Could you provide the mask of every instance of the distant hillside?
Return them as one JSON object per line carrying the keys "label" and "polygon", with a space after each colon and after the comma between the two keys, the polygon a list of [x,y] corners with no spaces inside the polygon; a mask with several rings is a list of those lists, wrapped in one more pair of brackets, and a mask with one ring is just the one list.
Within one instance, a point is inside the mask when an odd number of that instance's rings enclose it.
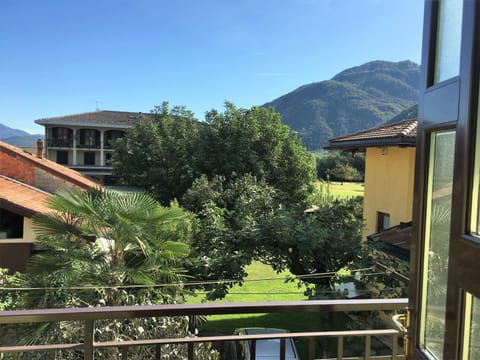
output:
{"label": "distant hillside", "polygon": [[33,135],[27,134],[29,135],[21,136],[15,136],[9,137],[5,139],[0,139],[0,140],[9,144],[12,145],[23,148],[32,147],[32,148],[36,147],[36,141],[39,139],[44,139],[44,135],[36,134],[37,135]]}
{"label": "distant hillside", "polygon": [[30,135],[30,134],[24,131],[11,128],[6,126],[2,124],[0,124],[0,139],[4,139],[15,136],[26,136]]}
{"label": "distant hillside", "polygon": [[341,72],[329,80],[305,85],[264,105],[266,107],[273,106],[282,116],[283,122],[296,130],[309,150],[319,149],[328,144],[328,139],[368,128],[386,122],[404,110],[411,107],[417,102],[419,77],[419,66],[411,61],[394,62],[380,61],[374,61]]}
{"label": "distant hillside", "polygon": [[14,129],[6,126],[0,123],[0,140],[12,145],[20,147],[36,147],[36,140],[40,138],[44,139],[44,135],[37,134],[35,135],[30,134],[22,130]]}
{"label": "distant hillside", "polygon": [[418,104],[415,104],[415,105],[403,111],[387,122],[389,123],[393,123],[404,120],[405,119],[411,119],[418,118]]}

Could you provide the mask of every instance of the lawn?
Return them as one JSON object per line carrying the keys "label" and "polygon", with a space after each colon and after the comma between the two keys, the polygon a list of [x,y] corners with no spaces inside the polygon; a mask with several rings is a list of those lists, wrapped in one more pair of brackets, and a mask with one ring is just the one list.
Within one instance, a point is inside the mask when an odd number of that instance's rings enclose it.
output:
{"label": "lawn", "polygon": [[[199,331],[205,335],[232,334],[236,328],[245,327],[270,327],[287,329],[292,332],[316,331],[336,327],[331,323],[332,319],[327,320],[325,315],[320,313],[275,313],[271,314],[251,314],[219,315],[209,316],[207,322]],[[243,286],[235,285],[226,297],[216,302],[249,302],[272,301],[307,300],[307,296],[303,295],[304,286],[298,287],[296,282],[285,282],[285,279],[292,275],[288,272],[278,274],[273,271],[270,266],[258,262],[254,262],[246,268],[248,275]],[[300,354],[305,355],[300,358],[305,358],[308,346],[307,340],[298,340],[297,345]],[[187,303],[198,303],[202,301],[203,295],[187,297]],[[345,324],[344,315],[340,313],[335,315],[335,323]]]}
{"label": "lawn", "polygon": [[[228,295],[224,298],[215,302],[255,302],[276,301],[305,300],[308,298],[303,294],[305,287],[298,287],[296,282],[285,282],[286,279],[292,275],[288,272],[283,272],[278,274],[269,266],[258,262],[254,262],[246,268],[248,275],[245,282],[242,286],[236,285],[230,290]],[[298,321],[298,314],[291,316],[284,314],[243,314],[239,315],[220,315],[210,316],[202,331],[210,333],[216,333],[231,334],[235,328],[251,326],[287,328],[292,331],[300,325]],[[187,298],[187,303],[198,303],[203,300],[203,296],[199,295],[195,297],[193,296]]]}
{"label": "lawn", "polygon": [[355,182],[344,182],[343,184],[339,182],[332,182],[318,181],[314,184],[317,189],[321,190],[324,194],[328,194],[335,198],[349,198],[359,196],[364,196],[364,184]]}

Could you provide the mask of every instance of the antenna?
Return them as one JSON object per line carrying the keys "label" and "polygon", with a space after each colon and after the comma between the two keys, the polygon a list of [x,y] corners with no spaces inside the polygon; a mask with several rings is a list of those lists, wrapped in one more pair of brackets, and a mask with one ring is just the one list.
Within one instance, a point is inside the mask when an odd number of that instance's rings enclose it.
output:
{"label": "antenna", "polygon": [[104,103],[101,101],[96,101],[96,110],[97,112],[100,111],[99,104]]}

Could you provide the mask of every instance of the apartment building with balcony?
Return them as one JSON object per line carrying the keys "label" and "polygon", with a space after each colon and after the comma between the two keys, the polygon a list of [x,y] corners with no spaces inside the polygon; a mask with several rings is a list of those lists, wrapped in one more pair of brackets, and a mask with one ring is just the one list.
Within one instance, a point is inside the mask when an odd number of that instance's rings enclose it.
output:
{"label": "apartment building with balcony", "polygon": [[112,174],[112,167],[108,165],[112,155],[115,140],[124,136],[127,129],[133,126],[140,117],[149,115],[136,112],[110,111],[105,110],[62,116],[38,119],[36,123],[44,126],[46,143],[45,156],[51,160],[85,174],[101,180],[107,180]]}

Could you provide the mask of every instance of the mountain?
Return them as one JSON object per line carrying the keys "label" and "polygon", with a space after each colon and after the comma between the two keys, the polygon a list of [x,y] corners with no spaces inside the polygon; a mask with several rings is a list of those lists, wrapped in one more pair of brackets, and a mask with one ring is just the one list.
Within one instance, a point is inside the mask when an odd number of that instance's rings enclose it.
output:
{"label": "mountain", "polygon": [[6,126],[0,123],[0,140],[9,144],[20,147],[36,147],[36,140],[40,138],[44,139],[44,135],[37,134],[35,135],[30,134],[22,130],[14,129]]}
{"label": "mountain", "polygon": [[388,123],[393,123],[401,121],[407,119],[411,119],[418,118],[418,104],[416,104],[409,108],[408,108],[397,115],[388,121]]}
{"label": "mountain", "polygon": [[266,107],[274,107],[276,111],[282,114],[282,121],[298,132],[308,150],[320,149],[328,144],[328,139],[372,127],[383,123],[414,105],[418,99],[419,65],[409,61],[393,62],[381,61],[375,61],[345,70],[336,75],[332,79],[305,85],[264,105]]}
{"label": "mountain", "polygon": [[30,134],[24,131],[11,128],[6,126],[2,124],[0,124],[0,139],[3,139],[8,138],[14,136],[26,136],[30,135]]}
{"label": "mountain", "polygon": [[23,148],[35,148],[36,146],[36,141],[39,139],[44,139],[44,135],[37,134],[35,135],[27,134],[29,135],[19,136],[14,136],[3,139],[0,139],[0,140],[9,144],[12,145]]}

